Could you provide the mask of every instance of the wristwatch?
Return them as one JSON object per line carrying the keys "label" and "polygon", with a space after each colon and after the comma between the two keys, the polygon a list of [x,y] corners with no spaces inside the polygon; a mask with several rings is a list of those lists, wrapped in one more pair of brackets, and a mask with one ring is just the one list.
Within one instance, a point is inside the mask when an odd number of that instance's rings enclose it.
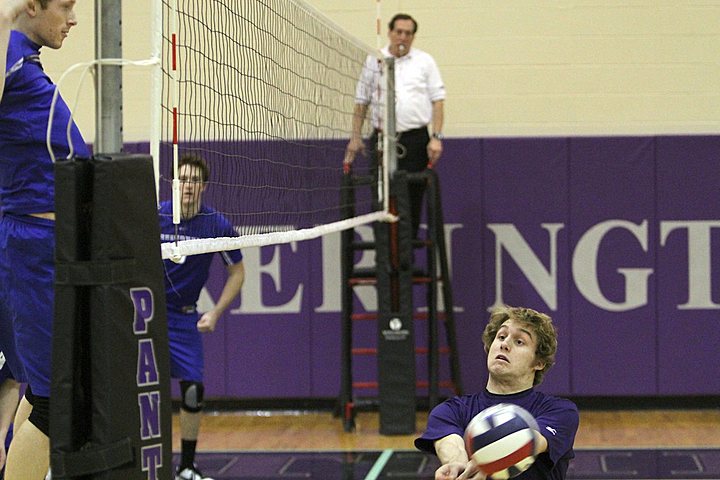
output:
{"label": "wristwatch", "polygon": [[444,134],[443,136],[442,132],[436,132],[432,133],[432,138],[438,139],[439,140],[443,140],[444,138]]}

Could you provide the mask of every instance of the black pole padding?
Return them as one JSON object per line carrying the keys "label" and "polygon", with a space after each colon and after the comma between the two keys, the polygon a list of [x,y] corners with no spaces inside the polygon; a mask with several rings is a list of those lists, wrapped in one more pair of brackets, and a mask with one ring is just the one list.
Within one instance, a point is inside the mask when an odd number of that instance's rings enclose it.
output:
{"label": "black pole padding", "polygon": [[169,374],[169,357],[163,271],[152,159],[147,155],[114,154],[58,162],[55,167],[56,189],[56,278],[50,417],[51,468],[54,478],[110,479],[171,479],[172,473],[171,404]]}

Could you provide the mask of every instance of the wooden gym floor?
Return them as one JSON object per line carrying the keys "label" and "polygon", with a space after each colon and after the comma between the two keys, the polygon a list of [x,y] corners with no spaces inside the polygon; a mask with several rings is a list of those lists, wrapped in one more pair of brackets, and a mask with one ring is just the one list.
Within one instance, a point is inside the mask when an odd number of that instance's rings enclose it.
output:
{"label": "wooden gym floor", "polygon": [[[437,466],[436,458],[415,451],[413,445],[414,435],[385,436],[378,433],[378,413],[357,412],[355,432],[345,432],[341,420],[324,411],[240,411],[236,412],[207,412],[203,417],[201,435],[198,445],[198,461],[205,474],[217,480],[288,478],[304,478],[328,480],[367,480],[400,478],[429,480]],[[571,465],[567,480],[598,480],[623,479],[652,480],[675,479],[720,479],[720,410],[707,408],[696,410],[580,410],[580,429],[575,442],[576,458]],[[180,449],[178,416],[173,416],[173,450],[177,453]],[[427,413],[418,412],[416,424],[419,436],[426,423]]]}

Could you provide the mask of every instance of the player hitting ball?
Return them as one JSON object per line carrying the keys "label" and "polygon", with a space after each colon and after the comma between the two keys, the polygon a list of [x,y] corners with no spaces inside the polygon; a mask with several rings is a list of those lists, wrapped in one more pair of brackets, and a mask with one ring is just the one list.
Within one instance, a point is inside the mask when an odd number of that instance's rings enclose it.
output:
{"label": "player hitting ball", "polygon": [[[521,464],[516,470],[499,476],[517,474],[516,480],[565,480],[570,460],[574,458],[573,445],[579,422],[577,407],[571,401],[545,394],[535,389],[542,381],[545,374],[554,363],[557,346],[556,331],[549,316],[531,309],[505,306],[493,310],[483,334],[483,342],[487,357],[488,380],[484,391],[452,398],[434,408],[430,414],[426,432],[414,442],[417,448],[437,455],[442,464],[435,473],[435,480],[479,480],[490,478],[468,454],[464,437],[467,427],[477,415],[492,406],[503,403],[516,405],[528,411],[537,425],[532,424],[533,445],[535,461],[528,466]],[[506,454],[513,455],[517,447],[509,441]]]}

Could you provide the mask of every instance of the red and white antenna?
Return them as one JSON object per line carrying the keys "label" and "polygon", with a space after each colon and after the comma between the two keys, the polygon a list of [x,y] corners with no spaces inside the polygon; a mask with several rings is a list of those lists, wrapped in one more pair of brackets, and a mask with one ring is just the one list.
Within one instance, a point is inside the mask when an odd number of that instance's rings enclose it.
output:
{"label": "red and white antenna", "polygon": [[376,0],[376,47],[379,51],[382,47],[382,40],[381,25],[382,21],[381,12],[381,0]]}

